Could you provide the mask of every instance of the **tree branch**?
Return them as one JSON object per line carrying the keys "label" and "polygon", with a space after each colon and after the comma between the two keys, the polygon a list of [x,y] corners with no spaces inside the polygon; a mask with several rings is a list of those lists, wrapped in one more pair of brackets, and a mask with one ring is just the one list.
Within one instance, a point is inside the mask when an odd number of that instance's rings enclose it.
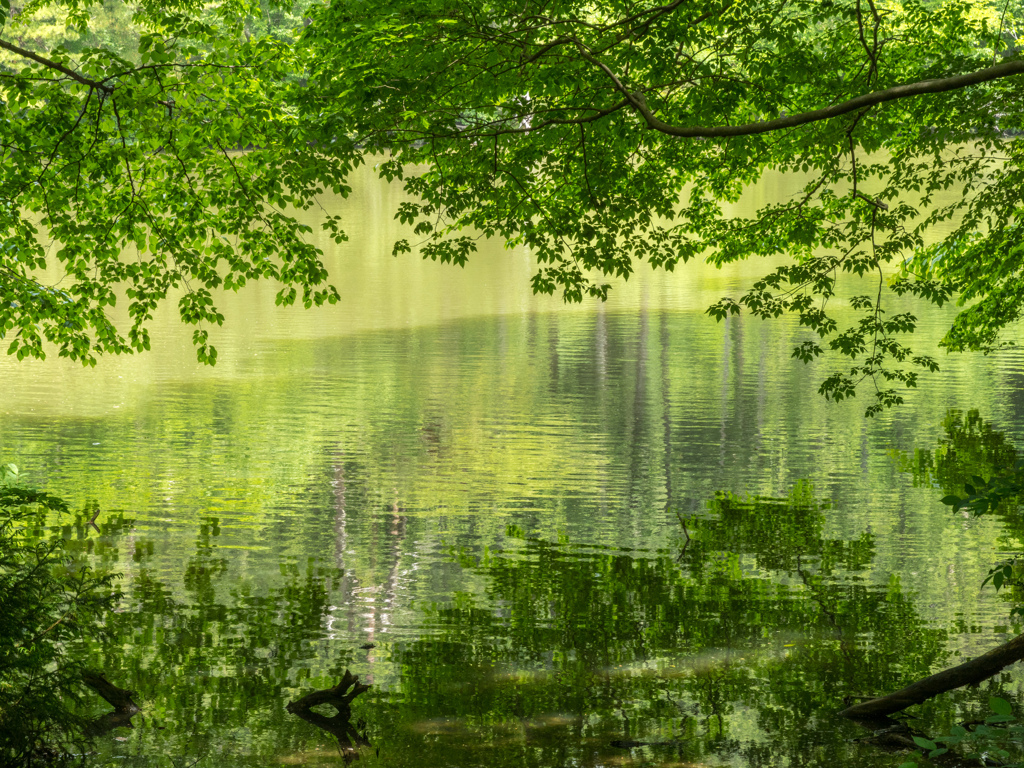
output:
{"label": "tree branch", "polygon": [[[48,68],[59,72],[76,81],[93,89],[97,89],[109,95],[114,93],[115,88],[107,83],[110,79],[121,77],[129,72],[123,72],[110,76],[101,81],[93,80],[58,62],[4,40],[0,39],[0,47],[18,55],[36,62]],[[157,103],[169,109],[173,109],[175,103],[171,100],[157,100]],[[129,71],[136,72],[146,69],[158,68],[158,65],[148,65]],[[204,64],[201,66],[214,66]],[[225,67],[233,69],[235,67]]]}
{"label": "tree branch", "polygon": [[1005,62],[973,72],[939,79],[919,81],[861,95],[829,107],[766,121],[733,126],[702,127],[698,126],[674,126],[655,116],[642,92],[630,92],[620,79],[602,62],[595,57],[577,40],[578,49],[582,57],[604,71],[647,123],[649,128],[672,136],[695,138],[721,138],[762,134],[826,120],[882,103],[922,95],[957,90],[990,81],[1024,73],[1024,60]]}
{"label": "tree branch", "polygon": [[879,718],[895,713],[943,693],[967,685],[976,684],[993,676],[1009,665],[1024,659],[1024,635],[1020,635],[976,658],[928,677],[891,694],[853,705],[839,713],[843,717],[859,720]]}
{"label": "tree branch", "polygon": [[87,78],[75,71],[59,63],[4,40],[0,39],[0,47],[25,58],[32,60],[46,67],[60,72],[84,85],[112,94],[114,89],[109,85]]}

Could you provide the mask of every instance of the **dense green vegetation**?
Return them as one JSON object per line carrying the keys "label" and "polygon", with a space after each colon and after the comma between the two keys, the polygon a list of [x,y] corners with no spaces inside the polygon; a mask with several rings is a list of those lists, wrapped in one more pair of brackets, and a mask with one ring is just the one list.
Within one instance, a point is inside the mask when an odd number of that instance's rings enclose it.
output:
{"label": "dense green vegetation", "polygon": [[[752,257],[784,257],[784,262],[740,297],[720,300],[710,311],[720,318],[744,309],[765,318],[794,312],[808,331],[792,352],[808,362],[828,350],[851,361],[833,368],[820,387],[827,398],[848,398],[865,379],[874,385],[870,413],[901,401],[900,390],[937,363],[902,340],[917,324],[914,312],[889,313],[893,292],[940,304],[955,295],[966,303],[942,343],[948,349],[992,349],[1021,311],[1019,223],[1022,170],[1018,141],[1023,64],[1016,43],[1022,16],[1019,2],[727,2],[700,5],[466,2],[337,0],[294,7],[242,1],[200,7],[185,3],[9,5],[2,6],[3,201],[0,322],[12,353],[39,357],[49,349],[91,364],[99,353],[147,349],[151,315],[173,292],[182,320],[193,325],[199,360],[215,361],[209,328],[223,321],[215,292],[264,278],[279,282],[278,303],[322,304],[339,298],[305,227],[292,216],[330,192],[347,194],[351,168],[369,160],[417,196],[396,212],[415,232],[395,245],[395,253],[417,247],[426,258],[463,263],[483,235],[526,246],[539,262],[533,288],[574,299],[608,294],[607,276],[628,276],[642,261],[667,270],[696,256],[720,264]],[[795,199],[770,201],[751,217],[732,217],[727,204],[773,170],[806,174],[804,193]],[[828,307],[849,302],[861,315],[843,328]],[[127,301],[129,325],[119,328],[104,310]],[[866,294],[849,276],[873,275],[877,284]],[[322,222],[332,237],[345,238],[334,215]],[[955,226],[936,242],[935,228],[946,221]]]}
{"label": "dense green vegetation", "polygon": [[[303,382],[263,381],[256,400],[233,398],[237,380],[97,422],[62,423],[56,438],[29,413],[26,444],[89,446],[51,459],[60,472],[80,471],[100,452],[125,475],[102,490],[122,506],[127,481],[147,524],[121,508],[97,527],[53,496],[19,487],[12,467],[0,481],[0,763],[34,765],[86,757],[97,764],[135,759],[331,762],[331,741],[283,706],[291,697],[333,684],[352,664],[385,671],[355,706],[354,734],[368,764],[555,765],[615,762],[625,750],[642,761],[851,764],[879,757],[854,724],[831,717],[846,697],[870,698],[914,681],[975,647],[964,636],[1013,632],[1024,608],[1024,536],[1019,509],[1024,473],[1011,439],[975,412],[949,412],[937,447],[892,456],[911,479],[968,521],[984,514],[1001,521],[1000,548],[981,547],[1008,623],[978,631],[950,604],[927,609],[891,570],[904,504],[850,522],[786,464],[762,445],[780,438],[783,411],[807,417],[806,402],[765,396],[766,355],[810,362],[826,399],[843,400],[869,385],[868,415],[879,414],[938,365],[931,350],[908,341],[925,309],[956,300],[938,346],[953,351],[998,349],[1021,314],[1024,62],[1018,42],[1024,11],[1021,2],[834,0],[672,2],[416,0],[14,3],[0,0],[0,338],[18,359],[54,353],[94,366],[101,354],[148,350],[158,308],[175,301],[202,363],[218,359],[211,328],[226,321],[223,292],[271,281],[278,305],[332,305],[342,297],[320,245],[347,238],[337,200],[353,194],[360,165],[405,191],[391,214],[405,229],[385,250],[464,266],[486,237],[530,254],[535,292],[598,300],[644,265],[668,271],[697,258],[720,267],[761,256],[760,276],[707,309],[727,330],[712,344],[683,346],[693,327],[644,310],[633,335],[552,325],[471,337],[369,335],[350,346],[288,343]],[[1013,707],[998,683],[925,702],[907,730],[923,749],[1007,747],[1003,760],[1018,759]],[[85,664],[140,692],[150,724],[116,744],[99,741],[94,709],[82,695]],[[745,385],[742,312],[767,319],[791,315],[797,335],[760,344],[758,403],[733,409]],[[860,443],[864,468],[870,440],[862,422],[841,417],[792,443],[814,458]],[[563,530],[591,518],[661,536],[653,548],[611,545]],[[736,204],[773,173],[797,180],[798,192],[737,213]],[[727,462],[766,461],[748,496],[728,493]],[[431,572],[394,619],[404,564]],[[456,380],[450,364],[460,345],[490,359]],[[189,457],[166,472],[140,433]],[[405,505],[440,522],[415,541]],[[929,586],[958,584],[953,562],[921,577]],[[931,536],[930,556],[961,555],[961,542]],[[247,476],[214,486],[210,462]],[[960,724],[990,704],[996,716],[974,730]],[[363,524],[371,533],[353,555],[348,533]],[[697,474],[712,445],[722,472]],[[464,515],[467,528],[448,535],[447,515]],[[408,344],[437,352],[409,364]],[[664,520],[679,521],[679,536],[666,542]],[[128,574],[123,596],[112,589],[114,572]],[[875,486],[858,490],[857,501],[873,505]],[[513,406],[530,418],[501,421]]]}
{"label": "dense green vegetation", "polygon": [[53,495],[24,488],[17,481],[17,468],[10,464],[0,468],[0,761],[6,766],[57,765],[69,760],[72,751],[80,753],[89,736],[89,721],[77,706],[83,697],[83,647],[104,635],[104,619],[119,597],[112,589],[113,576],[94,572],[87,564],[71,557],[62,540],[49,540],[44,531],[55,515],[70,515],[65,501]]}

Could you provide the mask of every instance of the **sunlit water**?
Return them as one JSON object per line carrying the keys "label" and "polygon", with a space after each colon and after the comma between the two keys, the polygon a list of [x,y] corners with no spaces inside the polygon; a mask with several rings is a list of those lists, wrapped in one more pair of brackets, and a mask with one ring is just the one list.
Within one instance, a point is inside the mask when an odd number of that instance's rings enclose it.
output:
{"label": "sunlit water", "polygon": [[[118,684],[138,691],[144,718],[103,741],[95,765],[224,765],[329,764],[343,761],[332,737],[284,711],[286,701],[335,683],[346,667],[373,686],[354,705],[365,765],[898,765],[902,759],[854,741],[864,734],[835,717],[845,697],[882,693],[996,644],[1010,628],[1008,603],[980,584],[1000,552],[1018,543],[997,521],[950,515],[938,486],[908,472],[915,449],[936,450],[949,409],[973,410],[1015,444],[1024,441],[1021,353],[947,358],[896,411],[865,419],[866,400],[827,404],[815,391],[833,363],[805,366],[789,356],[802,331],[792,322],[736,318],[717,324],[703,309],[768,269],[760,263],[722,272],[691,264],[670,275],[643,271],[615,289],[609,303],[573,306],[529,294],[530,255],[486,245],[466,270],[386,255],[399,230],[390,216],[401,193],[367,177],[348,206],[350,243],[328,255],[343,303],[313,311],[275,308],[272,288],[256,286],[224,299],[228,323],[213,333],[221,358],[213,370],[196,365],[187,336],[170,314],[158,318],[155,351],[142,357],[103,359],[97,368],[0,359],[0,459],[19,463],[27,480],[80,504],[98,500],[100,533],[80,523],[64,528],[97,562],[123,573],[124,610],[110,619],[116,640],[92,643],[89,660]],[[917,345],[934,345],[951,314],[925,311]],[[968,709],[985,696],[974,691],[925,709],[932,722],[949,721],[951,700]]]}

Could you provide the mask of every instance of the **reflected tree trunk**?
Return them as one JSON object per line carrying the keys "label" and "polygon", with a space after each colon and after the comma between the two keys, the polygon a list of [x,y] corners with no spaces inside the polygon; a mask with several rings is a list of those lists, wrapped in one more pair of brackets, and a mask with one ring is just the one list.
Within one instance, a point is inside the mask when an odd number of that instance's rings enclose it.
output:
{"label": "reflected tree trunk", "polygon": [[120,688],[107,681],[103,673],[84,672],[82,676],[84,684],[97,693],[109,704],[114,707],[113,711],[89,723],[86,730],[90,736],[101,736],[118,727],[133,728],[131,718],[141,710],[133,700],[137,694],[133,691]]}

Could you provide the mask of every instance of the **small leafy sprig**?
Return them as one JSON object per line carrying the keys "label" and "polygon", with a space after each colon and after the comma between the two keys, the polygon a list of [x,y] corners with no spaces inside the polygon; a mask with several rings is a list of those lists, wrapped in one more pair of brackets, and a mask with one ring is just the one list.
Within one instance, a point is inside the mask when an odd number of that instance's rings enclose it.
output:
{"label": "small leafy sprig", "polygon": [[922,751],[916,751],[898,768],[919,768],[919,759],[938,757],[947,753],[953,747],[960,746],[968,750],[967,758],[992,761],[1004,768],[1020,768],[1024,763],[1020,759],[1024,742],[1024,726],[1013,716],[1011,704],[1004,699],[994,696],[989,698],[989,707],[992,713],[983,722],[971,728],[961,725],[952,726],[947,735],[929,739],[914,735],[913,740]]}

